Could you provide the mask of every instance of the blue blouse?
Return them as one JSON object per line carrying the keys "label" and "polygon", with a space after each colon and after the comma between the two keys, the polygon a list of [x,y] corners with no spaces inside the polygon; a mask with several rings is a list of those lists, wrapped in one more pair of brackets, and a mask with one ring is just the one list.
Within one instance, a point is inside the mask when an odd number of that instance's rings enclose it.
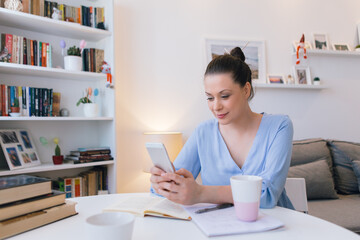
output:
{"label": "blue blouse", "polygon": [[244,163],[241,169],[233,160],[220,132],[218,122],[215,118],[202,123],[197,127],[186,143],[174,162],[175,169],[185,168],[190,171],[195,179],[200,172],[203,185],[230,185],[230,177],[236,175],[256,175],[263,178],[262,190],[260,204],[260,208],[272,208],[276,205],[293,209],[291,202],[287,196],[284,187],[290,164],[292,150],[293,126],[291,121],[288,116],[282,115],[277,115],[263,114],[261,122],[252,146]]}

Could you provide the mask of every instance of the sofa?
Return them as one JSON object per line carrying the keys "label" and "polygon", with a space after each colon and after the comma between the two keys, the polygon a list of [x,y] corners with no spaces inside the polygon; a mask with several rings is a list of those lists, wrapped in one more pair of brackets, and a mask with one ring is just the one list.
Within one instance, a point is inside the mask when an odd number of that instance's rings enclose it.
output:
{"label": "sofa", "polygon": [[288,178],[305,178],[308,203],[309,214],[320,218],[341,226],[355,232],[360,233],[360,144],[350,142],[334,140],[328,140],[320,139],[310,139],[293,142],[293,149],[290,170],[289,168]]}

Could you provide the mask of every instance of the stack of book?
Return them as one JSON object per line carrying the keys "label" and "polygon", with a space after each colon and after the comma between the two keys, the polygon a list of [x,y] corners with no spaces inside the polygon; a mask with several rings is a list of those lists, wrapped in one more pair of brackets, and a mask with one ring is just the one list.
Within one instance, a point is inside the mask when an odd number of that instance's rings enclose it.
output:
{"label": "stack of book", "polygon": [[20,233],[42,226],[61,219],[77,214],[75,208],[75,202],[65,201],[65,194],[51,189],[51,180],[49,179],[25,175],[17,175],[19,176],[1,177],[0,180],[0,239],[7,238]]}
{"label": "stack of book", "polygon": [[103,65],[104,59],[104,50],[100,49],[90,48],[86,48],[84,49],[83,50],[82,58],[83,64],[83,71],[92,72],[101,72],[101,66]]}
{"label": "stack of book", "polygon": [[78,150],[74,151],[70,151],[70,155],[66,155],[66,156],[65,160],[69,162],[69,161],[74,163],[75,164],[86,163],[91,162],[102,161],[113,160],[113,158],[111,155],[111,151],[109,147],[100,147],[98,148],[78,148]]}

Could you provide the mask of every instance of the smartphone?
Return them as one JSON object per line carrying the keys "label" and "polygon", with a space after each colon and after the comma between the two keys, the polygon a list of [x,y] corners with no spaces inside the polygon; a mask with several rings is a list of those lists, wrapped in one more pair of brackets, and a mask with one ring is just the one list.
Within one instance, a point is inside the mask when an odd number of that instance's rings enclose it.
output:
{"label": "smartphone", "polygon": [[152,161],[154,165],[155,166],[161,169],[166,172],[175,172],[175,169],[172,163],[169,158],[168,154],[165,147],[163,143],[145,143],[146,147]]}

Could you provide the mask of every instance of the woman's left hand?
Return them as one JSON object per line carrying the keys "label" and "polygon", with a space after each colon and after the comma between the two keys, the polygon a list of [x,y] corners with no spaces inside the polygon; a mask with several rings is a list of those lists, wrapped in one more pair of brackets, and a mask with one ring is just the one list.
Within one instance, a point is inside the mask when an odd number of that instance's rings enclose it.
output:
{"label": "woman's left hand", "polygon": [[164,182],[159,183],[160,188],[157,189],[157,192],[168,199],[179,204],[190,205],[200,202],[202,187],[201,185],[197,184],[191,172],[187,170],[182,168],[174,173],[165,173],[161,175],[164,178],[166,178],[170,181]]}

